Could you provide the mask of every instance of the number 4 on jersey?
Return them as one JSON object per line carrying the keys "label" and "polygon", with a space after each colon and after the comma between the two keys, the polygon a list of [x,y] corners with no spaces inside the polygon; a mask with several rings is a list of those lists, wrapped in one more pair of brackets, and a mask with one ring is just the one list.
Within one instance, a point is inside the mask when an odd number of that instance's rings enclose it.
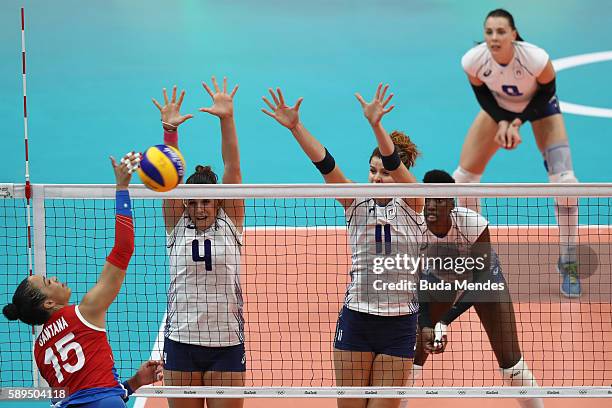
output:
{"label": "number 4 on jersey", "polygon": [[200,262],[205,261],[205,271],[212,271],[212,259],[211,242],[209,238],[204,241],[204,257],[201,256],[199,250],[199,241],[196,239],[192,241],[192,260],[195,262]]}

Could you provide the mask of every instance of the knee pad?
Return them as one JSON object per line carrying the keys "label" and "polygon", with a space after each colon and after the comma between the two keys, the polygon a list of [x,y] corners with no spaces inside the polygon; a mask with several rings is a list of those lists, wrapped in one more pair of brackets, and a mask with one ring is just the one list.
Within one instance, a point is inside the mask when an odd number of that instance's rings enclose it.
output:
{"label": "knee pad", "polygon": [[452,176],[457,183],[479,183],[482,176],[482,174],[475,174],[467,171],[460,166],[453,172]]}
{"label": "knee pad", "polygon": [[[550,183],[577,183],[578,181],[574,174],[570,149],[567,143],[560,144],[549,146],[544,153],[544,165],[548,173]],[[556,197],[555,199],[557,206],[564,207],[575,207],[578,203],[578,197]]]}
{"label": "knee pad", "polygon": [[[578,181],[574,174],[575,173],[571,170],[556,174],[549,174],[549,181],[552,183],[577,183]],[[578,204],[578,197],[555,197],[555,202],[557,206],[562,207],[577,208]]]}
{"label": "knee pad", "polygon": [[538,386],[537,382],[535,378],[524,361],[522,357],[513,367],[505,369],[500,367],[500,370],[504,384],[508,386],[514,386],[518,387],[521,386],[534,387]]}
{"label": "knee pad", "polygon": [[[452,175],[457,183],[479,183],[482,175],[472,173],[465,170],[459,165]],[[473,210],[480,213],[480,202],[479,198],[471,197],[458,197],[458,206],[468,208]]]}

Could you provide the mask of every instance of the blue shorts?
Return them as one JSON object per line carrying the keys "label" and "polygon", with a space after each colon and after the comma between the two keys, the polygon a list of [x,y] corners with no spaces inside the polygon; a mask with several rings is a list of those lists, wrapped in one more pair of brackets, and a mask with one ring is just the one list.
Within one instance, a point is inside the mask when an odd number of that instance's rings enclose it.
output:
{"label": "blue shorts", "polygon": [[381,354],[398,357],[414,359],[416,344],[417,322],[418,314],[395,316],[380,316],[354,311],[344,306],[341,311],[338,319],[334,344],[335,349],[362,352],[371,352],[375,354]]}
{"label": "blue shorts", "polygon": [[558,98],[556,95],[550,99],[546,105],[537,108],[535,115],[534,115],[528,119],[532,122],[557,114],[561,114]]}
{"label": "blue shorts", "polygon": [[210,371],[229,372],[246,372],[246,356],[244,344],[239,344],[234,346],[220,347],[207,347],[177,342],[165,337],[164,344],[164,368],[167,370],[189,372],[206,372]]}
{"label": "blue shorts", "polygon": [[125,408],[126,404],[123,399],[119,396],[111,396],[95,401],[82,404],[69,404],[69,408]]}

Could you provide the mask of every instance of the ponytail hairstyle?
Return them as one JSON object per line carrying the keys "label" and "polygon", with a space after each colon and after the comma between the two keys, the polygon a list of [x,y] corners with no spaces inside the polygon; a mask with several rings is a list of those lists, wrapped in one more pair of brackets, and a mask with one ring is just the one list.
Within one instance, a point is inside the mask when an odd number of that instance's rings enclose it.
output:
{"label": "ponytail hairstyle", "polygon": [[[421,155],[416,146],[407,135],[400,131],[395,130],[390,135],[394,145],[397,148],[400,159],[405,166],[409,169],[413,167],[417,157]],[[378,157],[382,159],[382,156],[378,147],[376,147],[373,151],[370,157],[370,162],[373,157]]]}
{"label": "ponytail hairstyle", "polygon": [[193,174],[186,180],[186,184],[218,184],[218,176],[214,172],[211,167],[212,166],[207,166],[197,165]]}
{"label": "ponytail hairstyle", "polygon": [[524,40],[520,35],[517,29],[516,28],[514,19],[511,13],[504,9],[499,8],[499,9],[492,10],[492,11],[488,13],[485,19],[485,23],[488,18],[493,17],[502,17],[507,19],[510,26],[517,33],[516,37],[516,41],[524,41]]}
{"label": "ponytail hairstyle", "polygon": [[32,325],[43,325],[49,318],[51,313],[44,308],[43,304],[46,299],[46,295],[38,289],[32,286],[26,277],[18,286],[12,298],[12,302],[3,307],[3,314],[7,319],[12,321],[18,319],[27,324]]}

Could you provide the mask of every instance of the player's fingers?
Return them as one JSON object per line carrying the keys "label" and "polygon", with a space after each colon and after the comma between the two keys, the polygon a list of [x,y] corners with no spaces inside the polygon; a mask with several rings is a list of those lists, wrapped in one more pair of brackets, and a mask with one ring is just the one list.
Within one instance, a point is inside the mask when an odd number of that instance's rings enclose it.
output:
{"label": "player's fingers", "polygon": [[513,135],[511,135],[509,139],[509,144],[508,149],[511,150],[515,147],[515,139]]}
{"label": "player's fingers", "polygon": [[513,140],[515,136],[514,128],[510,128],[508,132],[506,134],[506,147],[507,149],[511,149],[513,144]]}
{"label": "player's fingers", "polygon": [[279,100],[276,95],[272,89],[273,88],[269,88],[269,92],[272,97],[272,98],[277,106],[280,106],[280,104]]}
{"label": "player's fingers", "polygon": [[211,79],[216,93],[220,93],[220,89],[216,80],[216,77],[214,76],[213,75]]}
{"label": "player's fingers", "polygon": [[181,106],[184,99],[185,94],[185,90],[182,90],[179,97],[177,104],[180,109],[180,105]]}
{"label": "player's fingers", "polygon": [[112,156],[108,157],[110,158],[111,163],[114,169],[115,168],[117,167],[117,163],[114,157]]}
{"label": "player's fingers", "polygon": [[383,110],[383,114],[385,114],[389,112],[394,109],[395,106],[393,105],[388,108]]}
{"label": "player's fingers", "polygon": [[262,97],[263,101],[267,104],[270,109],[275,110],[275,106],[273,105],[272,104],[266,97]]}
{"label": "player's fingers", "polygon": [[355,93],[355,96],[356,98],[359,102],[362,108],[365,107],[366,103],[362,96],[358,93]]}
{"label": "player's fingers", "polygon": [[227,93],[227,77],[223,77],[223,92],[226,93]]}
{"label": "player's fingers", "polygon": [[177,86],[175,84],[173,87],[171,101],[173,103],[177,102],[176,101]]}
{"label": "player's fingers", "polygon": [[179,124],[181,124],[190,119],[194,117],[193,116],[192,114],[188,114],[179,118]]}
{"label": "player's fingers", "polygon": [[202,82],[202,84],[205,89],[212,99],[214,96],[214,95],[210,88],[209,87],[205,82]]}
{"label": "player's fingers", "polygon": [[379,99],[380,101],[384,100],[386,93],[389,87],[389,86],[387,83],[383,88]]}
{"label": "player's fingers", "polygon": [[505,146],[504,145],[504,141],[505,131],[498,131],[495,136],[495,142],[501,147]]}
{"label": "player's fingers", "polygon": [[230,95],[233,98],[236,93],[238,89],[239,85],[236,85],[233,89]]}
{"label": "player's fingers", "polygon": [[392,92],[382,104],[383,107],[385,107],[390,101],[393,97],[394,95]]}
{"label": "player's fingers", "polygon": [[285,106],[285,102],[283,94],[280,88],[277,88],[277,91],[280,103],[281,103],[281,106]]}
{"label": "player's fingers", "polygon": [[270,116],[271,117],[276,119],[276,116],[271,112],[267,111],[267,110],[262,108],[261,111],[266,114]]}
{"label": "player's fingers", "polygon": [[163,88],[163,94],[165,105],[168,105],[169,101],[166,88]]}
{"label": "player's fingers", "polygon": [[159,103],[155,98],[152,98],[152,101],[157,108],[161,111],[162,109],[162,107]]}
{"label": "player's fingers", "polygon": [[296,102],[296,103],[293,109],[296,111],[299,111],[300,106],[303,100],[303,97],[300,97]]}
{"label": "player's fingers", "polygon": [[375,99],[379,99],[380,93],[382,87],[382,83],[379,83],[377,87],[377,89],[375,95]]}

